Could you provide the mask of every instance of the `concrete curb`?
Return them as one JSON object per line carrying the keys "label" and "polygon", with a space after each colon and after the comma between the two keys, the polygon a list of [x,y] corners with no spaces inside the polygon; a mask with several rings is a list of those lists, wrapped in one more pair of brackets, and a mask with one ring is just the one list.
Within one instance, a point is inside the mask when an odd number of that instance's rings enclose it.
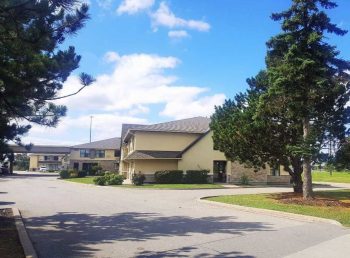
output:
{"label": "concrete curb", "polygon": [[12,210],[14,217],[16,226],[21,244],[23,248],[24,253],[26,258],[38,258],[37,254],[33,246],[25,227],[23,222],[22,217],[18,209],[16,208],[12,208]]}
{"label": "concrete curb", "polygon": [[291,213],[279,211],[264,209],[249,207],[237,205],[205,200],[206,198],[215,197],[217,196],[208,196],[198,199],[199,203],[200,202],[215,206],[219,206],[224,207],[236,209],[238,210],[247,212],[260,214],[273,216],[277,217],[284,218],[306,222],[320,222],[339,226],[343,227],[343,225],[339,222],[335,220],[328,219],[316,217],[305,215]]}

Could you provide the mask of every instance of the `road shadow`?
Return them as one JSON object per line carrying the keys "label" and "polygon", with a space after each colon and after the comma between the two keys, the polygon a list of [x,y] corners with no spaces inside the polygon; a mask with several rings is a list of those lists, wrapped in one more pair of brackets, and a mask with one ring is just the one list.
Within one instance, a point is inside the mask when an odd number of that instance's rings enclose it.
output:
{"label": "road shadow", "polygon": [[[137,243],[141,243],[150,240],[155,240],[168,237],[171,242],[171,237],[178,236],[189,236],[197,233],[208,235],[216,233],[222,233],[232,235],[240,235],[247,232],[255,232],[272,230],[269,224],[265,224],[258,222],[236,222],[232,216],[226,216],[193,218],[185,216],[174,216],[166,217],[156,213],[147,213],[129,212],[111,215],[112,216],[99,216],[92,214],[70,213],[63,212],[50,216],[34,217],[25,219],[25,222],[35,246],[39,253],[39,257],[52,257],[52,253],[56,257],[70,257],[74,256],[87,257],[93,257],[95,252],[100,250],[98,246],[91,247],[98,244],[114,243],[114,247],[118,250],[126,249],[122,244],[126,242],[130,246],[129,241],[135,242],[135,246],[134,255],[148,256],[173,257],[171,252],[167,253],[159,253],[148,250],[144,250],[140,253],[136,248]],[[180,250],[185,254],[189,249]]]}
{"label": "road shadow", "polygon": [[242,252],[235,251],[229,252],[217,252],[213,253],[205,252],[198,250],[198,248],[194,246],[188,246],[190,247],[185,247],[177,249],[155,252],[157,251],[144,251],[140,252],[134,257],[139,258],[143,258],[150,257],[154,258],[173,257],[182,257],[203,258],[220,258],[224,257],[237,258],[254,258],[254,256],[247,255],[243,255]]}
{"label": "road shadow", "polygon": [[27,173],[23,173],[17,174],[19,173],[15,173],[8,175],[4,176],[4,178],[18,179],[27,178],[25,179],[32,178],[48,177],[50,178],[54,177],[58,178],[59,176],[59,174],[57,173],[41,173],[43,174],[29,172]]}
{"label": "road shadow", "polygon": [[0,201],[0,206],[11,205],[15,204],[15,202],[14,202]]}

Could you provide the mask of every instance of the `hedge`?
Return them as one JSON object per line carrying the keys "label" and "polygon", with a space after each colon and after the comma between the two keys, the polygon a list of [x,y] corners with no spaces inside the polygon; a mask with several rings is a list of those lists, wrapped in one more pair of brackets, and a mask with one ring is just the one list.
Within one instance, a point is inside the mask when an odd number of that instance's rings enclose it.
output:
{"label": "hedge", "polygon": [[182,183],[183,181],[183,171],[181,170],[167,170],[163,171],[159,171],[155,172],[154,177],[155,175],[155,182],[161,184],[171,184]]}
{"label": "hedge", "polygon": [[201,184],[208,183],[208,175],[210,171],[208,170],[187,170],[185,175],[184,177],[184,181],[185,183],[194,184]]}

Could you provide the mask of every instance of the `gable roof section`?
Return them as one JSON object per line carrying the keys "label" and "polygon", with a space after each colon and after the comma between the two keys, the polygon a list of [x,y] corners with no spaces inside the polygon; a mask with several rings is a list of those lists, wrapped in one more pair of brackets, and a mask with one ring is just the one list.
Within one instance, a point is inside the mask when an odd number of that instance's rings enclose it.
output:
{"label": "gable roof section", "polygon": [[125,159],[126,160],[130,160],[149,159],[180,159],[181,157],[181,151],[160,151],[142,150],[138,150],[140,151],[135,151],[128,155]]}
{"label": "gable roof section", "polygon": [[209,130],[210,119],[205,117],[196,117],[192,118],[177,120],[168,122],[160,123],[149,125],[137,125],[134,127],[129,127],[124,135],[122,129],[122,138],[124,141],[127,140],[131,131],[138,131],[161,132],[167,132],[190,133],[196,133],[200,134],[205,133]]}
{"label": "gable roof section", "polygon": [[89,143],[82,144],[71,146],[71,148],[75,149],[79,148],[80,149],[120,149],[121,139],[120,137],[117,137],[113,138],[103,140],[97,141],[96,141]]}

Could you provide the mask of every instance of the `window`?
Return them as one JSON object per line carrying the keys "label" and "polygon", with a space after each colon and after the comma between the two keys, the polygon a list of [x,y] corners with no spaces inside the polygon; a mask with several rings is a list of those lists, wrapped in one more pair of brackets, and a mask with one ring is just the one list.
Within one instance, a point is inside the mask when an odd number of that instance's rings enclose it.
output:
{"label": "window", "polygon": [[120,150],[118,149],[119,150],[115,150],[114,153],[114,157],[120,157]]}
{"label": "window", "polygon": [[59,157],[58,156],[54,156],[53,159],[54,161],[58,161],[59,159]]}
{"label": "window", "polygon": [[80,157],[90,157],[90,150],[88,149],[81,149],[80,152]]}
{"label": "window", "polygon": [[104,158],[105,156],[105,150],[96,150],[95,154],[96,152],[96,157],[99,158]]}

